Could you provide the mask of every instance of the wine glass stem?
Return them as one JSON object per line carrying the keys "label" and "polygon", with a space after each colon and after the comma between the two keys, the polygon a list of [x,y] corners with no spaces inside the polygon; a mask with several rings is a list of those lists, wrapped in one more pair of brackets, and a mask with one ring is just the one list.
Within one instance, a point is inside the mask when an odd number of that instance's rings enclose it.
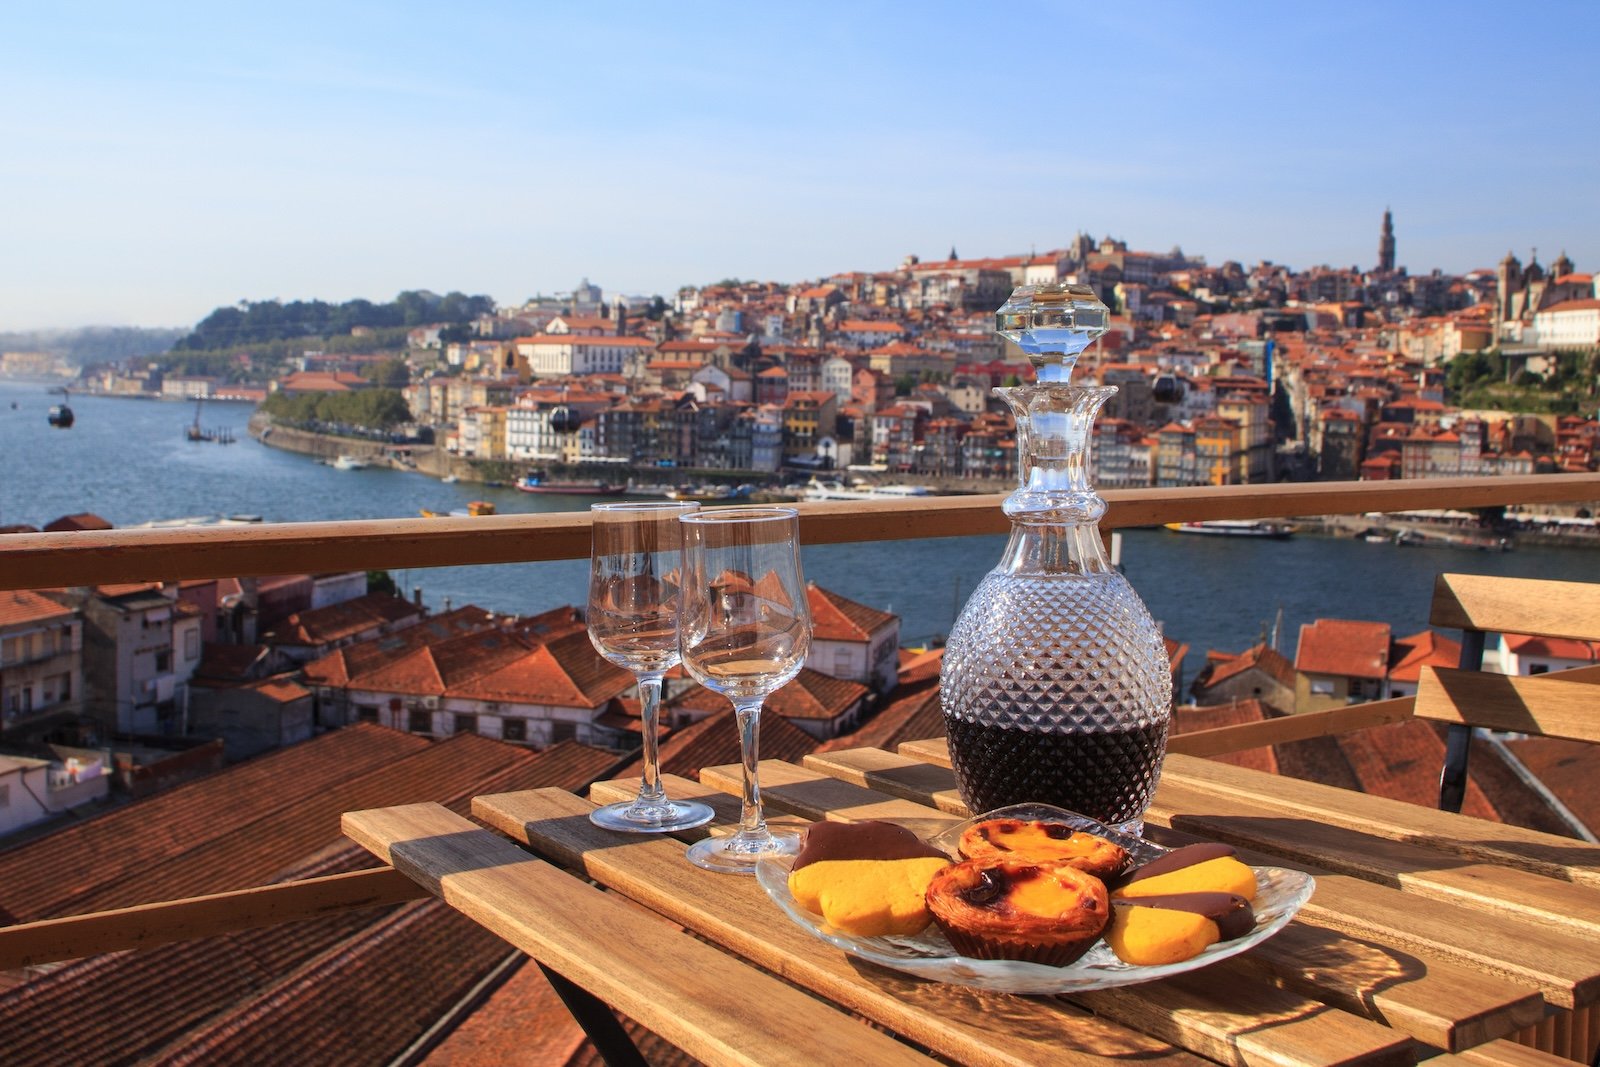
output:
{"label": "wine glass stem", "polygon": [[663,675],[658,672],[636,674],[640,705],[643,751],[643,764],[641,785],[637,805],[658,805],[665,800],[665,793],[660,781],[658,724]]}
{"label": "wine glass stem", "polygon": [[759,841],[767,837],[757,773],[758,761],[759,718],[763,703],[762,698],[735,702],[735,714],[740,731],[741,751],[743,763],[743,790],[740,828],[737,836],[746,841]]}

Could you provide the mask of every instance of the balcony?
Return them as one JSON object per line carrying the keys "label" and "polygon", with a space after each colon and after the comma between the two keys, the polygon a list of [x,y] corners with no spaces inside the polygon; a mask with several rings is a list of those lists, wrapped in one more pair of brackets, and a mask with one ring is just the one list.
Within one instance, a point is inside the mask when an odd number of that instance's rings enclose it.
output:
{"label": "balcony", "polygon": [[[583,513],[493,516],[469,519],[398,520],[16,536],[0,539],[0,588],[22,588],[362,569],[507,564],[586,557],[590,523]],[[308,863],[298,878],[223,891],[194,891],[115,910],[95,909],[0,928],[0,971],[40,967],[101,953],[148,950],[196,939],[241,939],[258,929],[284,930],[285,940],[312,922],[330,923],[426,896],[418,886],[389,867],[329,871]],[[1265,485],[1107,491],[1106,530],[1192,520],[1267,518],[1600,500],[1600,475],[1373,483]],[[996,496],[801,504],[803,541],[811,545],[1003,533],[1008,528]],[[1408,717],[1409,703],[1402,700],[1354,706],[1178,737],[1171,751],[1199,757],[1234,752],[1306,737],[1340,734]],[[1597,1012],[1584,1002],[1556,1020],[1532,1021],[1515,1032],[1520,1043],[1570,1057],[1585,1056],[1597,1032]],[[148,878],[163,860],[155,856],[127,858],[129,878]],[[1381,1007],[1341,1004],[1342,1009],[1383,1015],[1382,982],[1376,979],[1372,995]],[[1234,1052],[1204,1047],[1201,1054],[1226,1063],[1247,1063]],[[266,1005],[253,1021],[270,1032],[274,1024]],[[414,968],[443,967],[443,962],[418,959]]]}

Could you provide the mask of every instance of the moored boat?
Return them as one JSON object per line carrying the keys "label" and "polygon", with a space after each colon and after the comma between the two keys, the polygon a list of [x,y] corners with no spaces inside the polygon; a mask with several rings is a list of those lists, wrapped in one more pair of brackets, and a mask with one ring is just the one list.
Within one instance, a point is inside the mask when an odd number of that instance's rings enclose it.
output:
{"label": "moored boat", "polygon": [[803,486],[801,498],[808,501],[901,499],[930,495],[931,491],[928,486],[891,484],[887,485],[849,484],[833,479],[814,479]]}
{"label": "moored boat", "polygon": [[1197,521],[1168,523],[1165,528],[1179,533],[1221,536],[1264,538],[1282,540],[1292,536],[1295,529],[1291,524],[1266,520],[1205,520]]}
{"label": "moored boat", "polygon": [[705,503],[733,503],[748,500],[754,488],[749,483],[736,486],[679,486],[667,492],[667,498],[676,501],[693,501]]}
{"label": "moored boat", "polygon": [[340,455],[329,464],[336,469],[343,470],[354,470],[365,469],[368,465],[365,461],[357,457],[349,455]]}
{"label": "moored boat", "polygon": [[514,486],[523,492],[591,496],[608,496],[623,494],[626,486],[597,480],[558,480],[550,479],[542,475],[529,473],[517,481]]}

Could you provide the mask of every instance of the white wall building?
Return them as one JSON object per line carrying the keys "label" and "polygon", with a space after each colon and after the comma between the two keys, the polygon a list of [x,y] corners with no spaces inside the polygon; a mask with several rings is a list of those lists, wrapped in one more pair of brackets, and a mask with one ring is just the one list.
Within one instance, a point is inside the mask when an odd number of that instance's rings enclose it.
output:
{"label": "white wall building", "polygon": [[607,336],[585,336],[566,334],[519,338],[515,343],[518,354],[527,361],[531,374],[537,378],[553,378],[599,374],[620,374],[625,371],[630,355],[653,349],[656,343],[646,338]]}
{"label": "white wall building", "polygon": [[1585,348],[1600,345],[1600,299],[1566,300],[1534,314],[1534,329],[1538,346],[1546,349]]}

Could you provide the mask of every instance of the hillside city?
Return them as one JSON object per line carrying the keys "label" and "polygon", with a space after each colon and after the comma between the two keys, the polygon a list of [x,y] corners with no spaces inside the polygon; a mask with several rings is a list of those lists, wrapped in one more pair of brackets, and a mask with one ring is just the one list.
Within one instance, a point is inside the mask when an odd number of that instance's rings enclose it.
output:
{"label": "hillside city", "polygon": [[[483,313],[465,329],[421,324],[407,333],[400,383],[389,380],[394,351],[304,351],[266,381],[249,382],[253,354],[241,345],[221,374],[177,374],[160,359],[127,361],[87,373],[85,387],[117,395],[325,397],[399,384],[409,425],[384,427],[390,441],[433,443],[468,466],[513,476],[558,467],[595,476],[671,468],[767,480],[809,470],[854,468],[866,475],[916,478],[949,488],[1016,477],[1014,423],[990,390],[1030,373],[1022,355],[994,334],[992,313],[1016,285],[1066,281],[1090,285],[1113,312],[1108,333],[1084,355],[1077,378],[1118,387],[1096,425],[1093,455],[1097,484],[1106,488],[1303,480],[1394,479],[1595,469],[1595,352],[1600,340],[1600,288],[1562,254],[1547,266],[1509,254],[1496,266],[1456,276],[1398,268],[1392,217],[1384,213],[1373,267],[1293,269],[1270,262],[1209,266],[1201,256],[1130,250],[1122,241],[1080,235],[1064,249],[991,258],[906,259],[896,270],[843,273],[794,285],[734,281],[680,289],[671,299],[611,296],[587,281],[569,293]],[[7,353],[0,373],[50,369],[43,353]],[[377,429],[280,418],[280,423],[373,436]],[[373,456],[413,464],[415,448]]]}
{"label": "hillside city", "polygon": [[[1015,425],[990,390],[1029,378],[1027,359],[995,337],[992,313],[1018,284],[1089,284],[1112,311],[1110,331],[1081,359],[1076,377],[1119,387],[1095,427],[1095,480],[1101,488],[1549,473],[1600,468],[1594,390],[1600,357],[1600,277],[1534,254],[1456,276],[1397,267],[1395,224],[1385,211],[1370,269],[1221,263],[1079,235],[1063,249],[987,258],[907,259],[893,270],[843,273],[790,285],[730,280],[655,299],[609,295],[595,285],[450,322],[409,326],[402,347],[363,350],[364,326],[339,351],[307,349],[276,366],[241,344],[202,374],[156,356],[85,369],[71,387],[110,395],[252,399],[263,405],[255,432],[270,446],[293,433],[333,440],[339,454],[461,478],[756,482],[776,489],[828,478],[994,491],[1017,478]],[[28,921],[370,867],[373,858],[337,834],[338,812],[431,798],[464,811],[472,796],[637,775],[642,726],[632,675],[594,652],[580,605],[515,618],[466,604],[437,611],[352,571],[0,592],[0,924]],[[328,1054],[407,1044],[433,1029],[439,1063],[494,1062],[495,1033],[526,1030],[573,1057],[582,1039],[550,995],[510,981],[480,989],[508,948],[433,900],[0,975],[0,1048],[92,1062],[204,1060],[218,1049],[265,1049],[286,1026]],[[1432,629],[1407,635],[1375,622],[1322,618],[1303,627],[1292,660],[1271,644],[1201,651],[1168,639],[1176,734],[1411,695],[1424,666],[1457,666],[1461,643]],[[939,648],[904,648],[896,615],[813,583],[807,592],[816,635],[800,677],[770,698],[760,732],[763,759],[898,743],[940,735]],[[1319,737],[1221,757],[1226,762],[1426,804],[1444,741],[1428,723],[1410,719],[1348,737]],[[1600,797],[1568,751],[1530,738],[1486,747],[1475,759],[1466,813],[1576,838],[1600,829]],[[731,705],[676,671],[668,680],[660,730],[663,771],[678,776],[740,759]],[[1600,662],[1591,643],[1501,634],[1487,662],[1505,674],[1532,675]],[[329,418],[318,402],[394,390],[405,410],[365,425]],[[156,973],[168,1007],[137,1026],[119,1025],[117,1005],[151,987]],[[49,353],[6,352],[0,375],[60,374]],[[51,532],[109,528],[87,510],[43,526]],[[219,813],[269,812],[245,839]],[[214,979],[244,955],[259,972],[231,983]]]}

